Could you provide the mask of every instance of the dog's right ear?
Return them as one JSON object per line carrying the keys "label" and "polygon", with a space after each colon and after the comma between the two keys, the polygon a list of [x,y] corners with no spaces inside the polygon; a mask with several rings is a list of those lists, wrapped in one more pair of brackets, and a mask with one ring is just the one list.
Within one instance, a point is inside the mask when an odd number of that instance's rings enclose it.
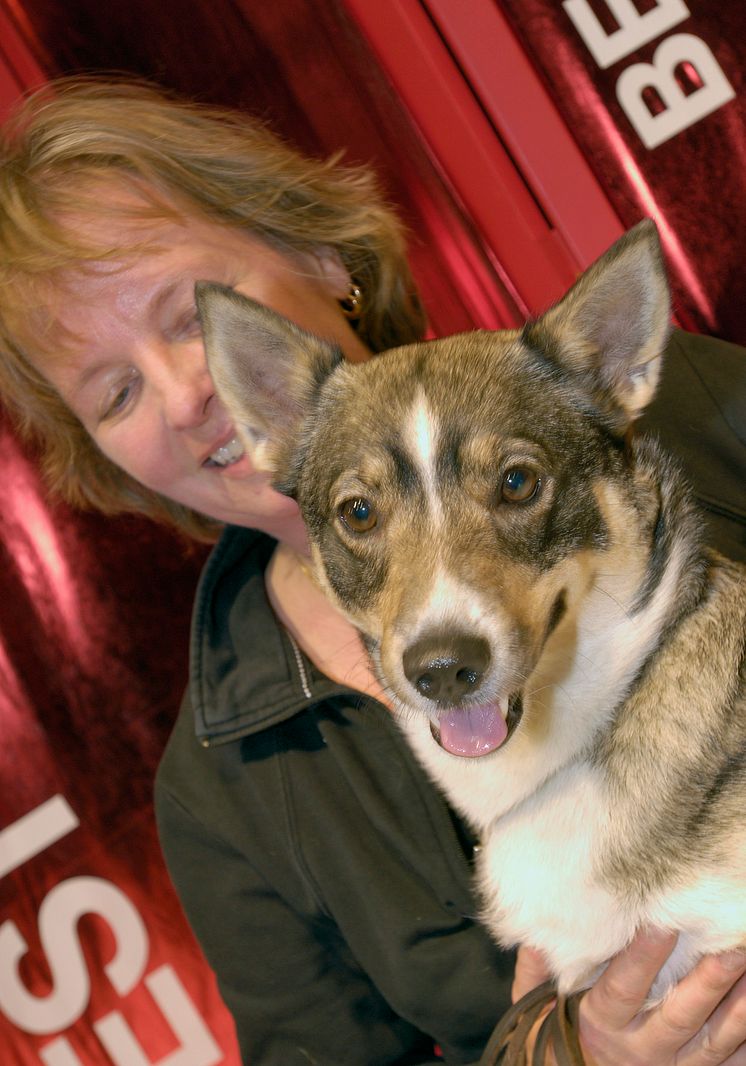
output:
{"label": "dog's right ear", "polygon": [[582,382],[585,390],[614,430],[622,436],[652,399],[659,378],[663,352],[670,330],[670,297],[657,229],[651,220],[644,220],[622,237],[582,275],[571,289],[557,304],[524,330],[524,336]]}
{"label": "dog's right ear", "polygon": [[195,297],[202,328],[208,365],[218,395],[233,419],[238,434],[256,468],[268,472],[279,490],[292,495],[292,472],[304,421],[314,404],[320,385],[343,359],[342,351],[337,345],[314,336],[265,306],[224,285],[199,281],[195,287]]}

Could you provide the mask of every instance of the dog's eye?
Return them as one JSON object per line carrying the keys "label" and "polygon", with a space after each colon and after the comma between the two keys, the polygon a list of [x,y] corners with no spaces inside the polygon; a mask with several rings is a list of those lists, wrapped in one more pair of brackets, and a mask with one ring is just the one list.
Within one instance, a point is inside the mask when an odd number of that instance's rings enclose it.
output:
{"label": "dog's eye", "polygon": [[501,499],[509,503],[525,503],[532,499],[538,492],[541,482],[537,473],[527,468],[516,467],[508,470],[504,475],[501,486]]}
{"label": "dog's eye", "polygon": [[370,501],[363,497],[355,497],[343,502],[338,509],[339,516],[347,528],[355,533],[366,533],[372,530],[377,524],[378,516],[375,508]]}

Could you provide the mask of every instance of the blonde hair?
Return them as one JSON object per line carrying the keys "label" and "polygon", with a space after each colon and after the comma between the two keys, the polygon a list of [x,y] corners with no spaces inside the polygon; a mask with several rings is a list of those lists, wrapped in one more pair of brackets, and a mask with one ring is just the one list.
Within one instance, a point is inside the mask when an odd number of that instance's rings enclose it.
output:
{"label": "blonde hair", "polygon": [[227,226],[242,227],[286,252],[333,248],[366,296],[357,330],[373,352],[421,337],[425,322],[408,267],[400,224],[381,197],[372,174],[364,168],[341,168],[337,157],[324,161],[310,160],[293,151],[257,121],[242,114],[184,101],[146,84],[73,77],[50,84],[26,100],[4,128],[0,142],[0,394],[24,438],[37,444],[49,486],[71,503],[110,512],[141,512],[200,539],[213,539],[218,525],[212,520],[146,489],[105,457],[31,360],[51,355],[61,340],[54,319],[54,299],[60,297],[63,275],[98,260],[120,258],[124,249],[95,243],[85,227],[71,225],[69,218],[101,218],[123,209],[101,197],[101,183],[113,177],[147,195],[149,217],[166,217],[173,206]]}

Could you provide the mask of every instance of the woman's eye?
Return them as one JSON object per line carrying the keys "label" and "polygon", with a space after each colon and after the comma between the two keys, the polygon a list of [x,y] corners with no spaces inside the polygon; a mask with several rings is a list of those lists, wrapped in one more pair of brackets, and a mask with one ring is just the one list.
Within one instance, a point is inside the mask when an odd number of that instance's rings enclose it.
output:
{"label": "woman's eye", "polygon": [[173,343],[179,343],[201,335],[201,327],[195,303],[181,308],[181,313],[175,313],[164,322],[162,327],[164,338]]}
{"label": "woman's eye", "polygon": [[136,385],[136,381],[135,372],[124,382],[119,385],[110,395],[105,402],[103,412],[100,419],[103,422],[114,418],[125,410],[130,402],[134,393]]}
{"label": "woman's eye", "polygon": [[345,526],[351,531],[358,534],[370,532],[378,523],[378,514],[373,504],[367,499],[363,497],[354,497],[343,502],[338,509],[338,515]]}
{"label": "woman's eye", "polygon": [[177,336],[181,337],[190,338],[201,334],[201,326],[195,306],[179,323],[176,332]]}
{"label": "woman's eye", "polygon": [[516,467],[508,470],[503,477],[501,485],[500,495],[502,500],[509,503],[525,503],[534,498],[540,489],[541,481],[538,474],[534,471],[526,467]]}

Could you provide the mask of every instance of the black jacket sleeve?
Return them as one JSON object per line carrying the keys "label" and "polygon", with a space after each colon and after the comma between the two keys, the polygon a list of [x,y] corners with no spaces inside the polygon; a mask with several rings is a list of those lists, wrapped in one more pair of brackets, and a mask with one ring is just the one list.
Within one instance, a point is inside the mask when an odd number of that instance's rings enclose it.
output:
{"label": "black jacket sleeve", "polygon": [[729,557],[746,563],[746,349],[711,337],[675,331],[668,345],[661,380],[655,397],[641,421],[641,427],[656,433],[667,448],[680,460],[705,514],[708,543]]}
{"label": "black jacket sleeve", "polygon": [[247,860],[206,829],[165,790],[157,790],[157,818],[166,861],[190,923],[218,979],[221,993],[234,1019],[243,1060],[252,1066],[366,1066],[374,1064],[436,1064],[432,1042],[392,1011],[350,955],[331,921],[306,921],[264,881]]}

